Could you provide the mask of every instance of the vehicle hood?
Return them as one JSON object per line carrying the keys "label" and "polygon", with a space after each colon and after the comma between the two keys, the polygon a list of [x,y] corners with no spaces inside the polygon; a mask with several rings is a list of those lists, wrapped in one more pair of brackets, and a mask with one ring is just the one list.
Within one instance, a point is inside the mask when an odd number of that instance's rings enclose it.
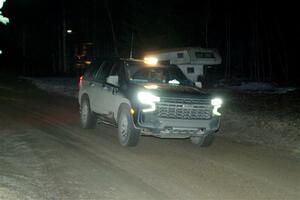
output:
{"label": "vehicle hood", "polygon": [[[179,85],[171,84],[167,84],[139,83],[131,83],[130,86],[133,90],[140,91],[146,91],[150,92],[155,95],[161,97],[169,97],[188,98],[211,98],[211,95],[204,92],[200,89],[196,87],[190,86]],[[148,88],[154,85],[158,86],[156,87],[158,88]]]}

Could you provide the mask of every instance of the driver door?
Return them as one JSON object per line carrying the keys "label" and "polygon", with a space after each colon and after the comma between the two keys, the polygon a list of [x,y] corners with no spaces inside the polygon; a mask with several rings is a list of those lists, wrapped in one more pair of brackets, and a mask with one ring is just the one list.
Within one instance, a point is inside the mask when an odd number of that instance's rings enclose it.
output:
{"label": "driver door", "polygon": [[99,99],[101,99],[101,101],[100,101],[95,102],[99,105],[96,106],[101,108],[103,114],[107,115],[108,118],[112,118],[117,113],[114,113],[116,108],[116,103],[119,97],[119,74],[121,63],[119,62],[114,62],[108,75],[105,79],[105,81],[102,86],[101,95],[99,92]]}
{"label": "driver door", "polygon": [[99,70],[96,75],[95,80],[92,86],[93,100],[93,109],[96,113],[103,114],[107,114],[107,109],[106,111],[107,103],[105,100],[106,99],[105,97],[107,92],[105,87],[105,83],[107,78],[109,74],[113,63],[110,61],[104,61],[101,66]]}

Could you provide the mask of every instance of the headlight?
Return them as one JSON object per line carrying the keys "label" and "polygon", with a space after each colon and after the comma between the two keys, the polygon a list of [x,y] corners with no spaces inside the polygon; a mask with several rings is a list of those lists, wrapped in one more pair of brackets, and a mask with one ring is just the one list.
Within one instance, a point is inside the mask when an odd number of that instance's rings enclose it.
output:
{"label": "headlight", "polygon": [[154,110],[156,109],[155,102],[159,102],[160,100],[160,98],[148,92],[139,92],[137,95],[137,97],[140,103],[147,105],[148,105],[151,107],[149,108],[144,109],[141,111],[145,112],[149,112],[156,111]]}
{"label": "headlight", "polygon": [[222,99],[218,98],[215,98],[211,100],[211,105],[214,106],[213,110],[213,114],[219,116],[221,116],[221,114],[222,113],[218,112],[218,110],[221,106],[223,102]]}

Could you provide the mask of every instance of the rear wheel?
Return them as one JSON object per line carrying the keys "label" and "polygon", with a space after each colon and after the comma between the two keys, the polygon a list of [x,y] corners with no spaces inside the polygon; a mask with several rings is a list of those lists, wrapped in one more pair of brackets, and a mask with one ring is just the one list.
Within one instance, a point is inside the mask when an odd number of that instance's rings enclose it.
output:
{"label": "rear wheel", "polygon": [[196,136],[194,136],[190,138],[192,143],[202,147],[206,147],[211,146],[215,138],[215,133],[210,133],[206,135]]}
{"label": "rear wheel", "polygon": [[95,128],[96,126],[96,118],[92,111],[91,111],[89,99],[87,97],[82,100],[80,108],[80,117],[81,127],[85,129]]}
{"label": "rear wheel", "polygon": [[118,117],[118,137],[119,141],[122,146],[135,146],[138,144],[140,135],[140,130],[136,129],[134,126],[133,122],[132,117],[129,112],[129,107],[127,106],[123,106],[120,111]]}

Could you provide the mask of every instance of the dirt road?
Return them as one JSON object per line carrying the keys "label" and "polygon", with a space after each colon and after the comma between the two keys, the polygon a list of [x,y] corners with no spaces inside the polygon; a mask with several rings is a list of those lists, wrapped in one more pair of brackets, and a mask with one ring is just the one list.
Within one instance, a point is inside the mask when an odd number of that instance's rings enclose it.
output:
{"label": "dirt road", "polygon": [[[16,92],[12,89],[3,87],[0,100],[0,199],[146,199],[265,199],[300,199],[300,161],[288,156],[283,152],[258,146],[233,143],[221,137],[217,137],[216,142],[210,148],[200,148],[192,144],[187,140],[168,140],[149,137],[142,137],[138,146],[133,148],[124,148],[118,144],[115,128],[100,124],[95,130],[82,130],[79,126],[78,106],[75,99],[49,95],[35,91],[20,91]],[[6,90],[10,95],[3,95]]]}

